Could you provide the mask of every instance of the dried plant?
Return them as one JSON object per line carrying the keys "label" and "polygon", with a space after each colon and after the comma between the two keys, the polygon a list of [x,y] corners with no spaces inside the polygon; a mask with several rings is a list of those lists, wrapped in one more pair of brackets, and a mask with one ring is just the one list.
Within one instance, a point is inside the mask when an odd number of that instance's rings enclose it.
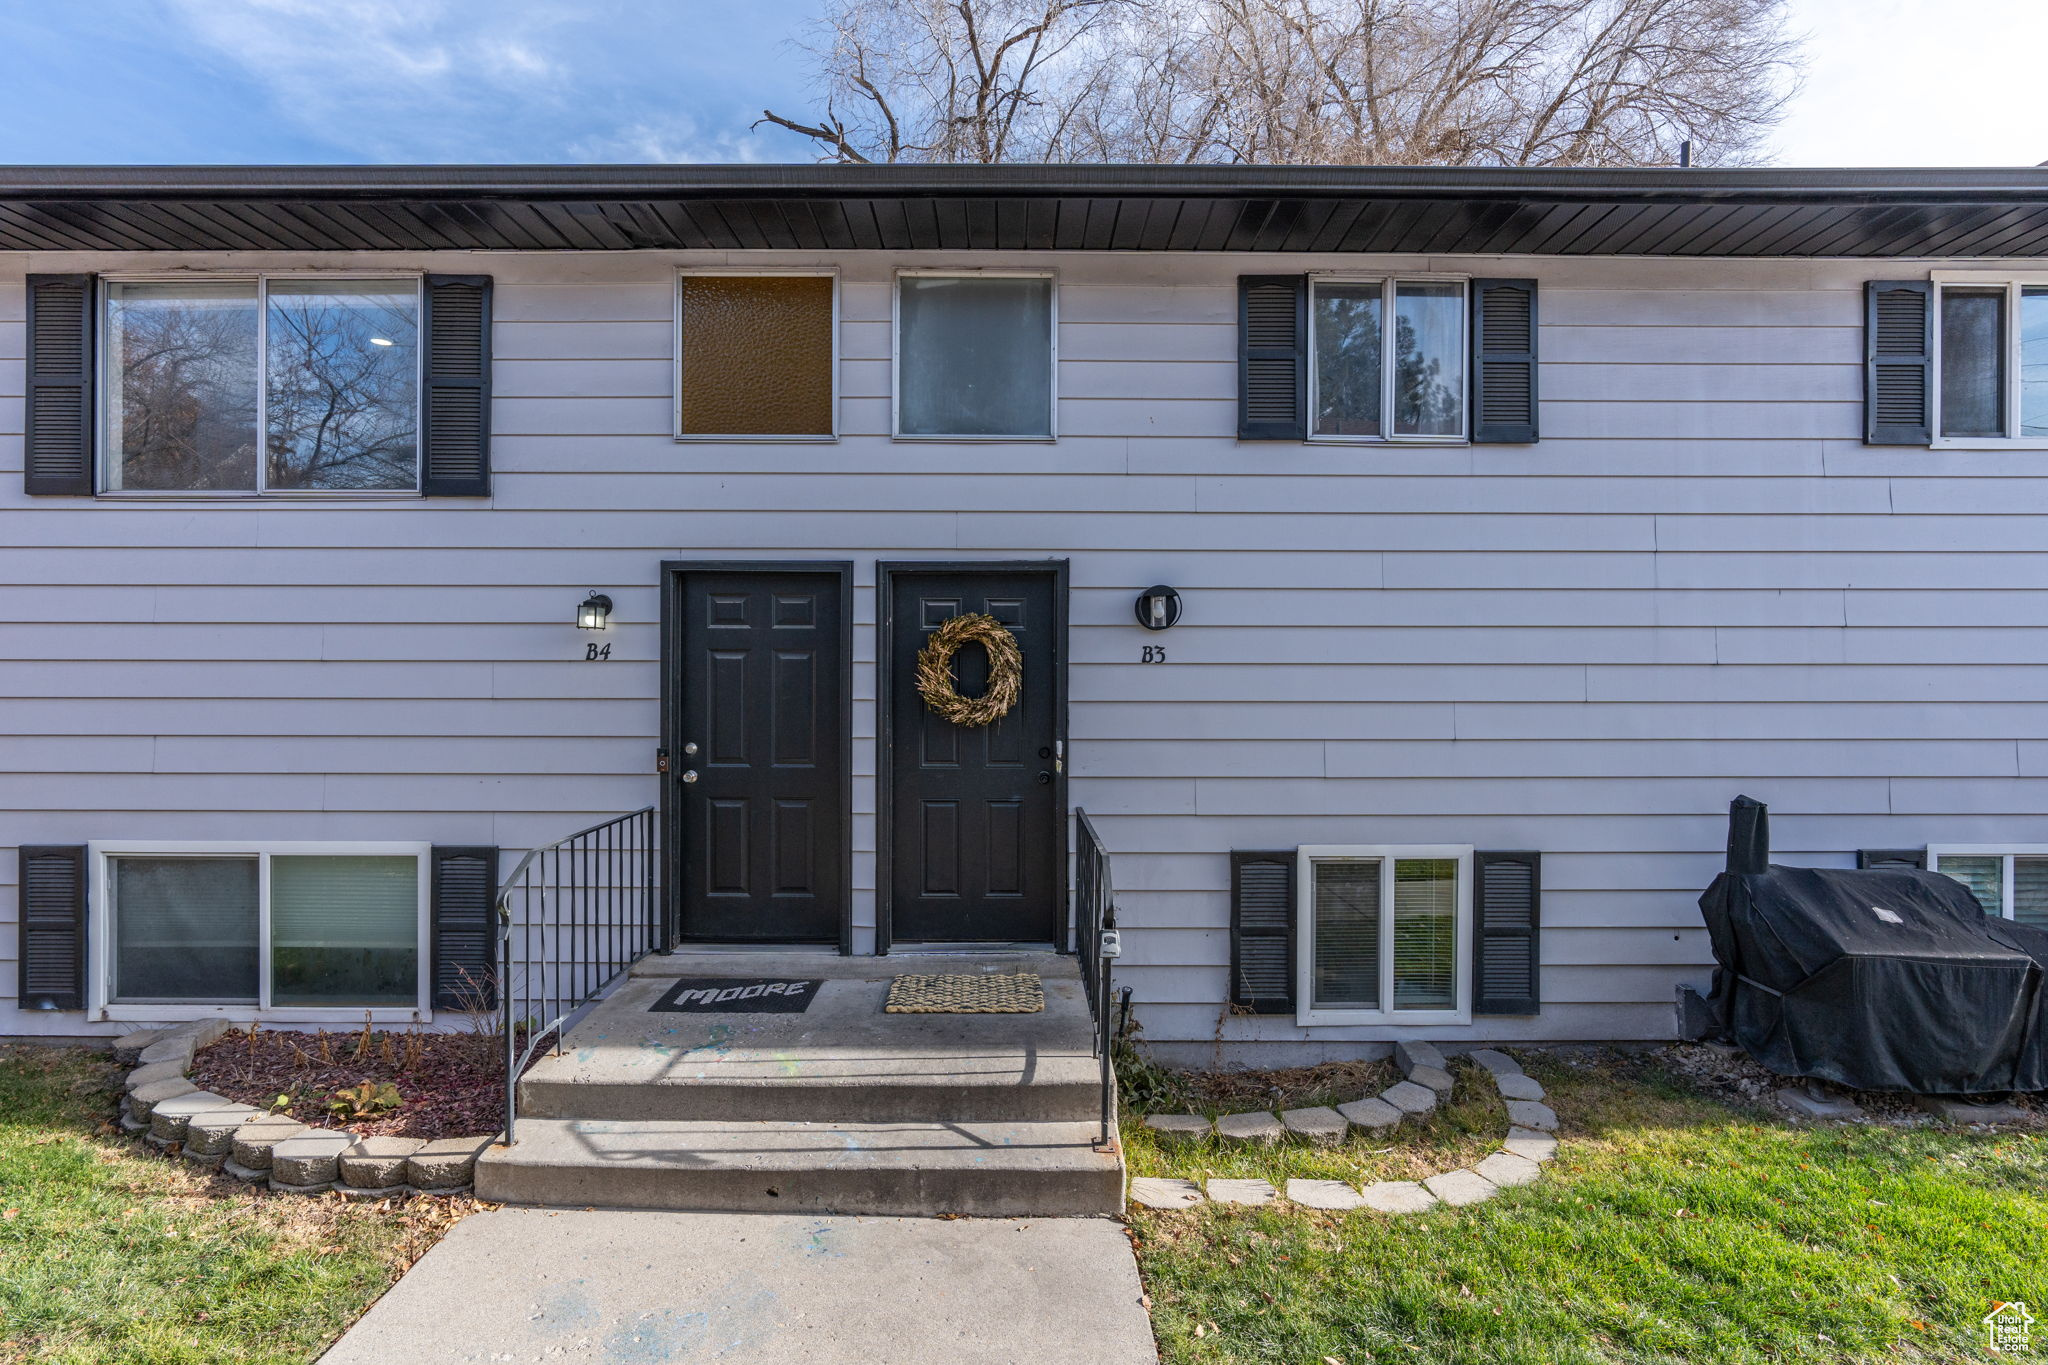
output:
{"label": "dried plant", "polygon": [[331,1045],[331,1039],[324,1029],[317,1031],[319,1057],[323,1063],[331,1065],[335,1060]]}
{"label": "dried plant", "polygon": [[500,1031],[499,1006],[499,975],[495,968],[487,968],[479,972],[457,963],[455,970],[457,979],[450,988],[455,1010],[465,1018],[467,1032],[480,1036],[495,1034]]}
{"label": "dried plant", "polygon": [[358,1063],[364,1062],[372,1056],[374,1049],[374,1037],[372,1025],[371,1012],[366,1009],[364,1024],[351,1056],[352,1060]]}

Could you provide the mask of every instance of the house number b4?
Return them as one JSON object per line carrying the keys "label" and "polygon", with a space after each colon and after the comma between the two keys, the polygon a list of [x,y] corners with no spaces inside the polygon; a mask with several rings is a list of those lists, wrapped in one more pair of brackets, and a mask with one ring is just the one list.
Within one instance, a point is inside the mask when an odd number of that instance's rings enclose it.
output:
{"label": "house number b4", "polygon": [[611,654],[611,643],[607,642],[601,645],[596,643],[587,643],[585,661],[608,661]]}

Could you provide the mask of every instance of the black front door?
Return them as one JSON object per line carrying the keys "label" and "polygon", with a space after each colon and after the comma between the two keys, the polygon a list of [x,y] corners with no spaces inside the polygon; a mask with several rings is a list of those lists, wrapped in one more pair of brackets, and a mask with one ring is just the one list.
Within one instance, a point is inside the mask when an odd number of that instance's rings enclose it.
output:
{"label": "black front door", "polygon": [[668,740],[681,938],[701,942],[840,942],[847,909],[846,576],[835,566],[818,571],[721,568],[676,570],[671,586],[673,698]]}
{"label": "black front door", "polygon": [[[885,801],[888,820],[888,937],[895,942],[1050,942],[1063,922],[1060,744],[1063,733],[1063,580],[1056,566],[942,567],[895,565],[885,571],[888,710]],[[1004,624],[1018,640],[1023,662],[1021,698],[1006,716],[985,727],[958,726],[929,710],[915,684],[915,660],[931,633],[950,617],[985,612]],[[955,656],[954,669],[962,696],[979,696],[987,685],[988,659],[981,647],[969,645]]]}

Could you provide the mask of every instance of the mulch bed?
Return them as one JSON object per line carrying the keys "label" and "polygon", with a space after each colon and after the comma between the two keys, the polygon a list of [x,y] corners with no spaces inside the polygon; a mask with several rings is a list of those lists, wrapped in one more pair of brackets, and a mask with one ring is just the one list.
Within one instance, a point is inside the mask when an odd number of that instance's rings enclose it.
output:
{"label": "mulch bed", "polygon": [[[428,1140],[493,1133],[502,1128],[504,1099],[502,1042],[496,1035],[384,1031],[331,1033],[262,1030],[231,1032],[197,1053],[190,1077],[202,1089],[313,1125],[348,1130],[364,1136],[401,1136]],[[397,1108],[352,1118],[328,1107],[335,1094],[363,1083],[394,1085],[400,1098]]]}
{"label": "mulch bed", "polygon": [[1348,1060],[1303,1067],[1281,1069],[1192,1072],[1180,1077],[1190,1101],[1197,1107],[1214,1107],[1227,1112],[1255,1109],[1286,1109],[1333,1102],[1345,1102],[1376,1094],[1401,1077],[1390,1060],[1365,1061]]}
{"label": "mulch bed", "polygon": [[[1652,1055],[1700,1089],[1718,1097],[1776,1107],[1775,1094],[1779,1088],[1803,1086],[1804,1082],[1775,1074],[1745,1054],[1703,1045],[1681,1043],[1660,1048]],[[1874,1121],[1899,1127],[1923,1127],[1937,1123],[1936,1117],[1921,1108],[1915,1096],[1899,1092],[1848,1090],[1830,1085],[1827,1089],[1859,1104]],[[1986,1098],[2011,1103],[2024,1111],[2026,1117],[2008,1126],[2019,1128],[2048,1128],[2048,1094],[2016,1094]]]}

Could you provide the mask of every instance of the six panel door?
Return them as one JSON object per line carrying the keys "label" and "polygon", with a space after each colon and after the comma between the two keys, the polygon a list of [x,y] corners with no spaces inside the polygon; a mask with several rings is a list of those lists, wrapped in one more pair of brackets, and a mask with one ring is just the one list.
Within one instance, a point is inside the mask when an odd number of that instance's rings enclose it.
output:
{"label": "six panel door", "polygon": [[847,838],[841,579],[836,573],[687,571],[680,582],[679,676],[671,767],[676,771],[682,938],[702,942],[838,942],[848,892],[844,873]]}
{"label": "six panel door", "polygon": [[[1051,942],[1063,917],[1056,745],[1058,741],[1056,583],[1051,572],[1010,570],[918,572],[898,569],[890,578],[890,723],[890,917],[893,942]],[[1023,658],[1022,697],[1005,717],[985,727],[960,727],[930,711],[915,684],[915,660],[931,633],[951,616],[985,611],[1017,637]],[[987,685],[986,651],[972,644],[955,655],[954,669],[962,695],[978,696]]]}

